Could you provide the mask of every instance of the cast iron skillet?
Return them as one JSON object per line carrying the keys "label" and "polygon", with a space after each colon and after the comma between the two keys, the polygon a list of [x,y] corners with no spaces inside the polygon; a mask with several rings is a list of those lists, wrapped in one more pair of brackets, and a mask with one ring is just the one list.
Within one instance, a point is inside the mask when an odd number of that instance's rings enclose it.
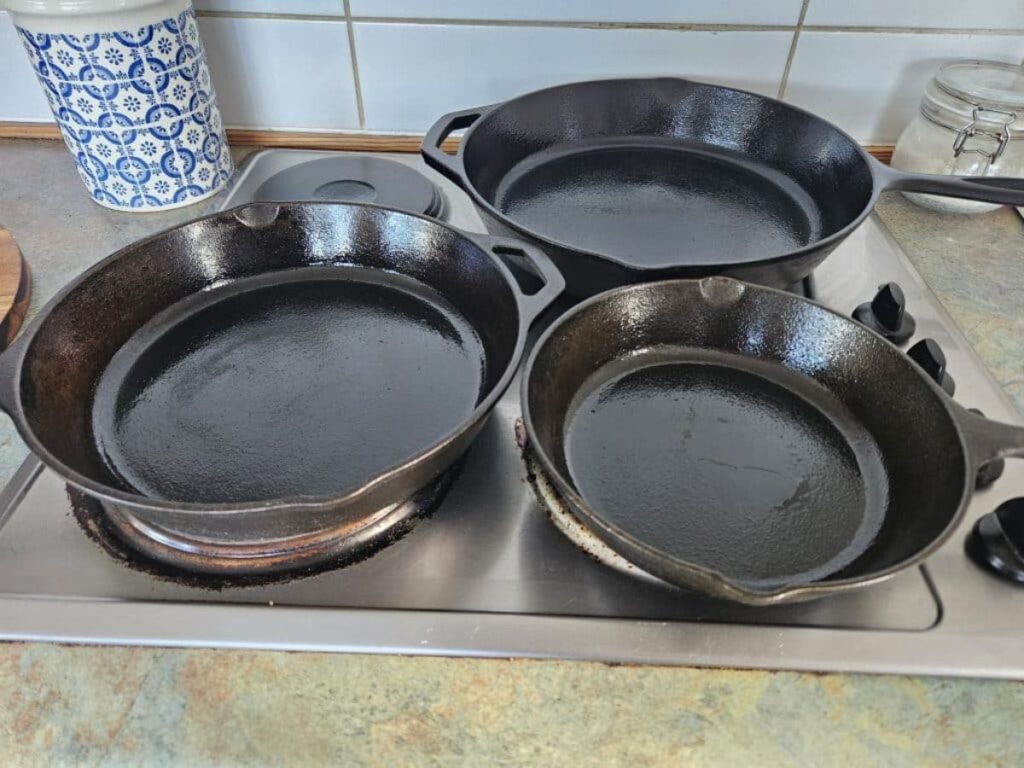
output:
{"label": "cast iron skillet", "polygon": [[[198,219],[130,245],[94,266],[56,296],[0,359],[0,403],[34,453],[73,486],[149,526],[206,541],[230,543],[305,535],[358,519],[405,500],[447,469],[468,447],[518,367],[530,322],[560,291],[564,283],[545,255],[513,241],[465,233],[432,219],[370,205],[331,203],[260,203]],[[544,287],[526,297],[497,253],[535,269]]]}
{"label": "cast iron skillet", "polygon": [[817,597],[877,582],[923,560],[946,540],[961,520],[980,466],[1001,456],[1024,456],[1024,429],[986,420],[953,403],[905,354],[866,327],[801,297],[720,277],[630,285],[580,303],[548,329],[535,346],[524,369],[522,403],[530,453],[569,511],[615,551],[645,571],[678,586],[756,606]]}
{"label": "cast iron skillet", "polygon": [[[521,236],[545,249],[565,276],[569,293],[586,296],[622,284],[658,279],[723,274],[775,287],[789,287],[807,275],[868,215],[883,189],[901,189],[1018,205],[1024,204],[1024,179],[935,176],[902,173],[877,162],[841,130],[808,112],[763,95],[681,79],[657,78],[583,82],[547,88],[495,105],[446,114],[427,132],[421,151],[427,163],[469,192],[491,232]],[[455,156],[440,150],[441,141],[457,129],[467,129]]]}

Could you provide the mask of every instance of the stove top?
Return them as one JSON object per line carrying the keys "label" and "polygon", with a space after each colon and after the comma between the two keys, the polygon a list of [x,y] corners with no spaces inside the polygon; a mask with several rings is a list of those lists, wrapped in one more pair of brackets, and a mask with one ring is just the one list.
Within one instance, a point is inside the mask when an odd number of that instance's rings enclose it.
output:
{"label": "stove top", "polygon": [[[290,649],[510,657],[529,656],[641,663],[1011,677],[1024,679],[1024,592],[976,568],[963,554],[963,540],[975,519],[1011,497],[1024,495],[1024,473],[1008,471],[989,488],[977,493],[960,531],[927,564],[872,588],[810,603],[755,609],[698,597],[599,563],[579,549],[555,527],[535,501],[515,440],[519,389],[515,380],[484,429],[439,507],[406,537],[360,563],[310,576],[243,587],[174,581],[125,565],[81,530],[64,483],[30,456],[0,498],[0,638],[92,643]],[[877,217],[872,217],[814,273],[814,295],[825,304],[849,314],[888,280],[898,283],[918,324],[914,340],[930,337],[939,342],[957,384],[956,400],[994,418],[1020,422],[1018,414]],[[245,202],[276,173],[322,157],[337,158],[345,153],[269,150],[252,156],[233,184],[214,204],[221,208]],[[426,175],[444,191],[451,223],[471,231],[484,229],[468,198],[411,155],[381,155]]]}

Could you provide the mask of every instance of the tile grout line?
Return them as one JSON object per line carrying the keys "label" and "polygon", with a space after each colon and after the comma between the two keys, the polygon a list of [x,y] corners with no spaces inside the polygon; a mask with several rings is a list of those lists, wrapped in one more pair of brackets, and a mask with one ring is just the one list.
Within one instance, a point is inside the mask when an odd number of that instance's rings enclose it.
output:
{"label": "tile grout line", "polygon": [[743,24],[671,22],[558,20],[502,19],[471,19],[449,18],[353,16],[353,21],[357,23],[390,24],[400,24],[426,26],[474,26],[540,28],[560,28],[606,30],[622,29],[631,30],[704,31],[785,31],[793,29],[793,24]]}
{"label": "tile grout line", "polygon": [[804,31],[839,33],[903,34],[909,35],[934,34],[985,35],[1000,36],[1019,36],[1024,34],[1024,28],[992,28],[980,27],[976,28],[938,27],[912,27],[856,25],[835,26],[816,24],[803,26]]}
{"label": "tile grout line", "polygon": [[808,9],[810,0],[803,0],[802,5],[797,20],[786,61],[780,82],[777,97],[780,101],[784,98],[792,66],[796,52],[801,29],[804,23]]}
{"label": "tile grout line", "polygon": [[[740,32],[747,31],[787,31],[795,28],[795,24],[783,24],[670,22],[558,20],[501,19],[475,19],[418,17],[352,16],[353,23],[400,24],[431,26],[489,26],[541,28],[622,29],[645,29],[679,31]],[[804,30],[831,32],[867,32],[901,34],[964,34],[1019,35],[1024,34],[1024,28],[968,27],[837,25],[816,24],[803,26]],[[801,8],[801,19],[805,9]]]}
{"label": "tile grout line", "polygon": [[359,70],[354,29],[350,6],[350,0],[343,0],[343,4],[346,21],[352,71],[353,82],[356,101],[358,122],[360,130],[365,129],[365,115]]}
{"label": "tile grout line", "polygon": [[690,31],[787,31],[794,27],[790,24],[724,24],[669,22],[639,22],[621,21],[617,22],[574,20],[480,19],[434,17],[383,17],[325,14],[309,14],[205,10],[196,12],[198,17],[215,18],[267,19],[302,21],[321,21],[339,23],[349,20],[355,23],[407,24],[425,26],[477,26],[500,27],[609,29],[656,29]]}
{"label": "tile grout line", "polygon": [[196,10],[196,16],[202,18],[227,19],[252,19],[298,21],[341,23],[347,23],[348,17],[344,14],[306,14],[224,11]]}
{"label": "tile grout line", "polygon": [[[753,24],[658,22],[623,22],[568,20],[478,19],[370,16],[220,11],[196,11],[199,17],[214,18],[261,19],[345,23],[403,24],[426,26],[469,26],[613,30],[617,29],[722,32],[775,32],[795,30],[793,24]],[[913,27],[856,25],[815,25],[802,25],[802,31],[842,33],[919,34],[955,34],[1013,36],[1024,35],[1024,28]]]}

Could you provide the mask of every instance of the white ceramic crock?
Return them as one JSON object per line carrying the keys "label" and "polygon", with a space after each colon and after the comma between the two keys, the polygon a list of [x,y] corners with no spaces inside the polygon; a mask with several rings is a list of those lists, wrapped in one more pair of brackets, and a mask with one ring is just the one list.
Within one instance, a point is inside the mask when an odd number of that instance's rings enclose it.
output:
{"label": "white ceramic crock", "polygon": [[0,5],[9,10],[65,140],[91,197],[99,204],[119,210],[143,211],[162,210],[192,204],[218,192],[231,175],[232,165],[191,0],[0,0]]}

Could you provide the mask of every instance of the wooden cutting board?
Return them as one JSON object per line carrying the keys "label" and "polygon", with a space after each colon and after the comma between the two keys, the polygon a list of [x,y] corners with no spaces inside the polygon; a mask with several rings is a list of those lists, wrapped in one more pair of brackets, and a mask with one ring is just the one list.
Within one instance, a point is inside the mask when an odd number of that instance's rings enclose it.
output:
{"label": "wooden cutting board", "polygon": [[31,279],[29,269],[14,238],[6,229],[0,228],[0,349],[6,348],[13,340],[21,326],[28,309],[31,292]]}

